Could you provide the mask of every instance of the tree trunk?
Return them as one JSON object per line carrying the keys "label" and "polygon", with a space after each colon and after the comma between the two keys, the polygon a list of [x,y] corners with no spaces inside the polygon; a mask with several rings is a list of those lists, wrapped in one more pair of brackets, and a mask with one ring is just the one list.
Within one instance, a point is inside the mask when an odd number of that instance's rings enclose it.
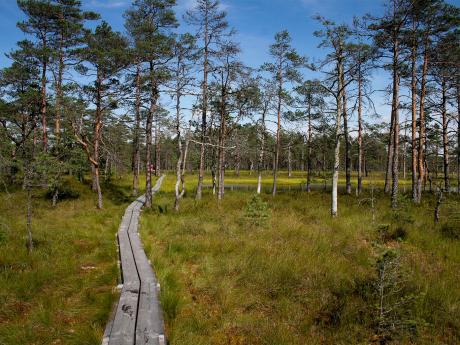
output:
{"label": "tree trunk", "polygon": [[277,177],[279,161],[279,157],[281,145],[280,141],[281,119],[282,92],[282,86],[283,84],[282,79],[282,75],[281,66],[279,67],[278,76],[279,80],[278,91],[277,115],[277,121],[276,142],[275,155],[274,159],[273,176],[273,184],[272,193],[274,197],[276,195],[277,187]]}
{"label": "tree trunk", "polygon": [[436,225],[439,221],[440,215],[440,208],[442,204],[443,200],[443,191],[441,187],[438,192],[438,195],[436,204],[434,212],[434,221]]}
{"label": "tree trunk", "polygon": [[140,137],[141,106],[141,78],[140,63],[138,63],[136,70],[136,79],[135,112],[135,122],[133,144],[133,195],[137,196],[139,192],[139,185],[140,163]]}
{"label": "tree trunk", "polygon": [[403,150],[402,148],[403,153],[402,157],[403,175],[403,179],[406,180],[407,176],[406,177],[407,173],[406,169],[407,165],[406,159],[407,145],[407,139],[406,141],[407,135],[407,120],[406,118],[406,123],[404,127],[404,137],[405,139],[403,145]]}
{"label": "tree trunk", "polygon": [[196,199],[199,200],[202,198],[202,189],[204,176],[205,164],[205,150],[206,130],[207,124],[206,126],[208,95],[208,47],[209,43],[208,24],[208,18],[206,15],[205,19],[204,32],[204,55],[203,74],[202,97],[202,112],[201,135],[201,141],[202,141],[200,149],[200,161],[198,182],[196,194]]}
{"label": "tree trunk", "polygon": [[340,144],[341,120],[343,108],[342,101],[344,99],[343,92],[343,86],[342,82],[344,81],[343,74],[343,67],[342,63],[341,58],[337,61],[338,83],[338,93],[336,96],[336,103],[337,107],[336,112],[335,137],[334,160],[332,182],[331,205],[331,213],[332,217],[336,217],[338,214],[338,183],[340,163]]}
{"label": "tree trunk", "polygon": [[226,91],[223,87],[221,93],[220,118],[220,122],[218,155],[218,199],[219,201],[223,199],[224,193],[225,165],[225,148],[224,148],[227,129],[226,128]]}
{"label": "tree trunk", "polygon": [[97,191],[96,180],[95,165],[92,164],[91,167],[91,190],[95,192]]}
{"label": "tree trunk", "polygon": [[96,89],[96,115],[94,125],[93,155],[93,168],[94,178],[93,183],[98,195],[97,209],[101,209],[103,208],[101,187],[100,186],[99,160],[99,147],[101,138],[102,122],[102,79],[98,70],[97,74]]}
{"label": "tree trunk", "polygon": [[342,73],[343,101],[342,105],[343,107],[343,115],[344,133],[345,155],[345,159],[346,181],[346,192],[349,196],[351,193],[351,164],[349,135],[348,126],[347,103],[346,91],[345,82],[345,78],[344,73]]}
{"label": "tree trunk", "polygon": [[392,109],[392,117],[394,120],[393,147],[392,174],[392,180],[391,203],[392,208],[396,208],[398,204],[399,173],[399,136],[400,132],[399,115],[399,80],[400,80],[398,67],[399,59],[399,42],[396,37],[393,46],[393,86]]}
{"label": "tree trunk", "polygon": [[[46,114],[47,112],[46,96],[47,98],[47,76],[46,78],[48,58],[44,56],[43,59],[42,64],[41,87],[41,105],[40,110],[42,126],[43,138],[43,149],[46,153],[48,145],[47,128]],[[43,39],[43,49],[46,49],[47,43],[45,39]]]}
{"label": "tree trunk", "polygon": [[447,88],[445,76],[442,76],[442,105],[441,103],[442,111],[442,123],[443,145],[443,162],[444,184],[444,188],[447,193],[451,192],[450,191],[449,166],[449,158],[448,135],[448,130],[447,111],[446,106],[447,102],[447,98],[446,94],[447,92]]}
{"label": "tree trunk", "polygon": [[[175,200],[174,207],[175,211],[179,211],[180,200],[185,192],[184,186],[185,186],[183,179],[183,172],[185,167],[184,154],[182,145],[182,141],[180,127],[180,104],[181,94],[179,88],[176,92],[176,128],[178,155],[178,160],[176,166],[176,173],[175,196]],[[177,65],[180,66],[180,59]],[[182,183],[182,189],[180,188]],[[176,77],[179,78],[179,76]]]}
{"label": "tree trunk", "polygon": [[[412,165],[411,163],[412,175],[412,199],[415,203],[418,200],[417,195],[417,145],[416,139],[417,131],[417,112],[416,108],[417,96],[417,74],[416,70],[417,48],[416,44],[417,40],[415,36],[411,53],[411,127],[412,131],[411,136],[411,157]],[[413,28],[415,34],[415,20]]]}
{"label": "tree trunk", "polygon": [[358,155],[357,190],[358,197],[362,191],[362,183],[363,161],[362,137],[362,132],[363,128],[362,123],[362,86],[361,69],[359,65],[358,86]]}
{"label": "tree trunk", "polygon": [[96,166],[95,169],[95,174],[96,188],[98,196],[97,208],[100,209],[104,208],[103,207],[103,203],[102,194],[100,183],[99,168],[99,166]]}
{"label": "tree trunk", "polygon": [[393,154],[393,146],[394,140],[393,136],[394,132],[394,121],[393,112],[391,113],[390,130],[388,144],[387,155],[386,168],[385,179],[384,192],[387,193],[390,191],[390,180],[392,172]]}
{"label": "tree trunk", "polygon": [[61,121],[62,117],[63,95],[62,86],[64,69],[63,44],[63,35],[61,32],[60,36],[59,49],[59,59],[58,72],[56,84],[56,98],[55,121],[55,139],[58,147],[60,143]]}
{"label": "tree trunk", "polygon": [[265,125],[265,121],[266,111],[267,107],[264,107],[262,114],[261,124],[260,143],[260,148],[258,164],[258,179],[257,190],[257,194],[261,194],[262,180],[262,172],[264,160],[265,142],[265,132],[266,130]]}
{"label": "tree trunk", "polygon": [[425,178],[425,164],[424,160],[425,136],[425,112],[424,106],[426,90],[426,82],[428,62],[428,42],[425,42],[424,59],[422,70],[421,90],[420,97],[420,105],[419,116],[420,120],[419,127],[419,136],[418,159],[418,167],[417,190],[417,198],[416,202],[419,203],[421,202],[423,182]]}
{"label": "tree trunk", "polygon": [[156,110],[158,93],[155,79],[154,74],[154,69],[153,62],[150,62],[151,91],[150,100],[150,108],[147,114],[146,125],[146,192],[145,190],[146,199],[145,206],[149,209],[152,205],[152,172],[153,168],[152,163],[152,130],[153,120],[154,114]]}
{"label": "tree trunk", "polygon": [[241,150],[240,141],[238,137],[237,130],[235,130],[236,144],[236,160],[235,173],[238,178],[240,175],[241,157]]}
{"label": "tree trunk", "polygon": [[160,132],[160,114],[157,112],[155,112],[156,121],[155,122],[155,176],[159,177],[161,173],[161,153]]}
{"label": "tree trunk", "polygon": [[457,94],[457,146],[457,193],[459,193],[460,195],[460,78],[457,78],[456,86]]}
{"label": "tree trunk", "polygon": [[291,143],[289,143],[288,148],[288,177],[291,178],[292,176],[292,158]]}

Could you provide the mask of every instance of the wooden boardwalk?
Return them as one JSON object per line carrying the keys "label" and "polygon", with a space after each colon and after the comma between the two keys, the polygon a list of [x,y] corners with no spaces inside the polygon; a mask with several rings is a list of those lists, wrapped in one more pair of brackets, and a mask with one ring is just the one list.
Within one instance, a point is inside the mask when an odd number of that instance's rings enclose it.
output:
{"label": "wooden boardwalk", "polygon": [[[142,245],[138,232],[138,226],[141,209],[145,202],[145,196],[141,196],[127,207],[121,222],[117,235],[122,281],[120,299],[112,317],[107,325],[104,335],[102,345],[166,345],[161,307],[159,301],[159,285]],[[152,191],[155,193],[160,189],[164,176],[160,176]]]}

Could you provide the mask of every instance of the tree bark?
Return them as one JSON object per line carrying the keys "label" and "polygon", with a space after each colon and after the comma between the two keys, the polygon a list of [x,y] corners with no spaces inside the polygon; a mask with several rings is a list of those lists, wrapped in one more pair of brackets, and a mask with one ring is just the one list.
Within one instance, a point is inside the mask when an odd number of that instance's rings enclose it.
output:
{"label": "tree bark", "polygon": [[343,108],[342,102],[343,98],[343,71],[342,52],[339,52],[339,58],[337,62],[338,84],[338,92],[336,96],[336,103],[337,107],[336,112],[335,137],[334,160],[332,182],[331,205],[331,213],[332,217],[336,217],[338,214],[338,183],[340,163],[340,144],[341,124],[341,120]]}
{"label": "tree bark", "polygon": [[291,178],[292,176],[292,156],[291,143],[289,143],[288,148],[288,177]]}
{"label": "tree bark", "polygon": [[226,91],[225,87],[222,87],[221,92],[220,117],[220,122],[218,155],[218,201],[222,200],[224,195],[225,163],[225,148],[224,148],[227,129],[226,128]]}
{"label": "tree bark", "polygon": [[450,191],[449,166],[449,158],[448,135],[448,130],[447,111],[446,106],[447,102],[447,98],[446,94],[447,92],[446,77],[442,75],[442,101],[441,105],[442,117],[442,125],[443,147],[443,162],[444,184],[444,188],[447,193]]}
{"label": "tree bark", "polygon": [[384,192],[387,193],[390,191],[391,184],[390,181],[392,172],[393,154],[393,147],[394,137],[393,139],[394,131],[394,122],[393,111],[391,114],[390,126],[390,130],[388,143],[386,168],[385,179]]}
{"label": "tree bark", "polygon": [[235,174],[238,178],[240,176],[241,158],[241,149],[240,142],[237,129],[235,130],[236,144],[236,155]]}
{"label": "tree bark", "polygon": [[397,38],[395,38],[393,46],[393,86],[392,109],[392,117],[394,120],[393,147],[392,174],[392,181],[391,204],[392,208],[396,208],[398,204],[399,173],[399,136],[400,132],[399,113],[399,82],[400,80],[398,63],[399,65],[399,42]]}
{"label": "tree bark", "polygon": [[[43,149],[45,153],[48,147],[47,126],[47,121],[46,117],[47,109],[46,99],[47,95],[47,76],[46,78],[47,70],[48,59],[45,55],[43,58],[42,64],[41,87],[41,103],[40,110],[42,126]],[[46,39],[43,39],[43,49],[46,49],[47,45]]]}
{"label": "tree bark", "polygon": [[420,95],[420,105],[419,116],[420,120],[419,127],[419,136],[418,159],[418,166],[417,189],[417,198],[416,202],[419,203],[421,202],[423,182],[425,178],[425,161],[424,157],[425,139],[425,106],[426,84],[428,61],[428,42],[425,42],[424,55],[424,60],[422,70],[421,90]]}
{"label": "tree bark", "polygon": [[265,134],[266,130],[265,125],[265,121],[266,111],[268,107],[268,103],[264,108],[262,112],[260,140],[260,148],[258,164],[258,179],[257,190],[257,194],[261,194],[262,180],[262,172],[264,160],[265,146]]}
{"label": "tree bark", "polygon": [[155,114],[156,121],[155,122],[155,177],[159,177],[161,173],[161,157],[160,126],[160,115],[158,111],[156,111]]}
{"label": "tree bark", "polygon": [[202,97],[202,112],[201,135],[200,160],[198,183],[196,194],[196,199],[199,200],[202,198],[202,189],[204,176],[205,164],[205,149],[206,131],[207,123],[206,125],[208,98],[208,56],[209,52],[208,49],[209,44],[208,23],[208,17],[206,14],[205,18],[204,31],[204,53],[203,74]]}
{"label": "tree bark", "polygon": [[359,65],[358,78],[358,155],[357,190],[358,197],[362,191],[362,183],[363,161],[363,154],[362,141],[363,143],[362,134],[363,129],[362,122],[362,82],[361,69]]}
{"label": "tree bark", "polygon": [[100,187],[99,157],[99,148],[101,136],[102,124],[102,79],[98,70],[96,85],[96,115],[94,125],[93,155],[94,177],[94,185],[96,189],[98,196],[97,208],[102,209],[103,207],[101,185]]}
{"label": "tree bark", "polygon": [[460,195],[460,78],[457,78],[456,86],[457,94],[457,146],[457,193],[459,193]]}
{"label": "tree bark", "polygon": [[[417,47],[417,40],[414,36],[413,44],[411,52],[411,117],[411,130],[412,128],[411,137],[411,157],[412,165],[411,163],[412,174],[411,178],[412,186],[412,199],[415,203],[417,200],[417,146],[417,109],[416,111],[417,103],[417,73],[416,69]],[[415,20],[413,28],[415,36]]]}
{"label": "tree bark", "polygon": [[277,176],[278,172],[279,158],[281,146],[280,140],[281,120],[281,116],[282,94],[282,89],[283,83],[281,66],[279,66],[278,77],[279,81],[278,90],[277,115],[277,121],[276,142],[275,153],[273,171],[273,184],[272,193],[275,197],[277,190]]}
{"label": "tree bark", "polygon": [[62,88],[64,68],[63,43],[63,35],[61,32],[60,37],[59,48],[59,52],[58,73],[56,83],[56,98],[55,121],[55,139],[58,147],[60,143],[61,125],[62,114],[63,98],[63,92]]}
{"label": "tree bark", "polygon": [[149,110],[147,114],[146,125],[146,192],[146,199],[145,206],[149,209],[152,205],[152,172],[153,168],[152,163],[152,129],[154,114],[156,110],[157,105],[158,93],[156,82],[154,74],[154,69],[153,62],[150,62],[149,67],[150,67],[151,89],[150,102],[150,106]]}
{"label": "tree bark", "polygon": [[133,195],[137,196],[139,192],[139,185],[140,163],[140,129],[141,113],[140,115],[141,107],[141,76],[140,65],[138,62],[136,69],[136,84],[135,107],[135,122],[133,144]]}
{"label": "tree bark", "polygon": [[[179,89],[176,92],[176,128],[178,155],[178,160],[176,166],[176,173],[175,196],[175,200],[174,207],[175,211],[179,211],[180,200],[185,193],[185,183],[184,179],[185,163],[185,156],[183,148],[182,141],[180,126],[180,116],[181,110],[180,105],[181,93]],[[180,66],[180,59],[177,65]],[[179,78],[179,76],[176,77]]]}
{"label": "tree bark", "polygon": [[343,113],[344,133],[345,155],[345,163],[346,185],[346,192],[349,196],[351,193],[351,166],[350,147],[349,136],[348,125],[347,104],[347,100],[345,82],[345,76],[342,72],[343,102],[342,101],[343,109]]}

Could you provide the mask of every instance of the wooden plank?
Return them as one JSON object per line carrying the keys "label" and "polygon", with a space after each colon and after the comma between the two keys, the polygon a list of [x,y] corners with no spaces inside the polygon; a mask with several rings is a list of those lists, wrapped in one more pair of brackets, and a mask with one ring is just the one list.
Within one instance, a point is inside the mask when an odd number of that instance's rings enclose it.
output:
{"label": "wooden plank", "polygon": [[141,290],[139,300],[138,319],[136,329],[136,345],[165,345],[164,327],[164,323],[163,321],[161,307],[159,303],[157,283],[155,279],[150,279],[148,280],[143,280],[141,284]]}
{"label": "wooden plank", "polygon": [[127,282],[124,283],[112,328],[109,341],[109,345],[123,345],[134,344],[135,338],[135,333],[137,314],[137,309],[139,294],[139,283],[131,283]]}
{"label": "wooden plank", "polygon": [[139,278],[137,272],[136,264],[132,252],[131,243],[128,234],[128,229],[124,227],[124,230],[118,233],[118,239],[120,251],[121,266],[122,272],[123,284],[126,282],[139,282]]}
{"label": "wooden plank", "polygon": [[133,213],[132,208],[128,207],[120,225],[118,233],[118,240],[120,256],[120,263],[122,272],[123,286],[114,319],[108,345],[123,345],[134,344],[135,338],[135,328],[137,316],[138,301],[140,288],[140,283],[128,233],[128,229],[131,222]]}
{"label": "wooden plank", "polygon": [[[109,324],[104,335],[103,344],[116,345],[131,345],[136,344],[165,345],[164,325],[161,308],[158,297],[158,286],[156,278],[144,250],[138,234],[138,226],[141,209],[145,202],[145,194],[128,206],[123,217],[117,234],[120,257],[120,266],[122,271],[123,287],[110,330]],[[152,189],[153,195],[160,189],[164,176],[161,176]]]}
{"label": "wooden plank", "polygon": [[[159,301],[159,286],[153,270],[142,246],[137,230],[137,224],[133,223],[129,230],[133,250],[141,283],[141,289],[139,298],[138,317],[136,332],[136,345],[165,345],[164,326],[161,307]],[[157,181],[152,191],[154,193],[158,192],[161,186],[164,176],[163,174]]]}

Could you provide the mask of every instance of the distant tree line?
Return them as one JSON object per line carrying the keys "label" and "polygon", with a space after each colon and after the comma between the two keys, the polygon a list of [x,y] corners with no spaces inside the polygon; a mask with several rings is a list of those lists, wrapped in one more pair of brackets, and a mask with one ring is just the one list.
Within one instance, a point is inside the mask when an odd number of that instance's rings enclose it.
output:
{"label": "distant tree line", "polygon": [[[196,198],[201,199],[206,171],[212,175],[212,189],[219,201],[223,198],[226,171],[232,169],[237,176],[244,169],[259,177],[258,193],[264,171],[273,174],[273,196],[277,191],[278,169],[305,171],[308,192],[314,177],[332,181],[331,215],[338,215],[337,195],[339,172],[345,170],[346,193],[352,194],[352,171],[356,172],[356,194],[362,193],[363,180],[372,170],[385,172],[385,191],[391,195],[391,205],[396,208],[399,200],[399,178],[412,176],[411,199],[419,204],[426,186],[451,192],[455,174],[458,193],[460,188],[460,53],[459,8],[440,0],[387,0],[381,17],[368,15],[349,24],[337,24],[323,17],[314,18],[323,28],[314,34],[320,39],[321,61],[313,61],[295,51],[288,31],[277,32],[269,49],[270,60],[256,68],[245,65],[235,34],[217,0],[198,0],[183,18],[194,32],[179,33],[174,0],[135,0],[124,15],[125,29],[123,33],[116,32],[96,13],[84,11],[79,0],[18,0],[17,4],[27,17],[17,27],[29,36],[7,55],[12,64],[0,71],[0,166],[3,183],[21,183],[28,192],[37,187],[50,188],[56,205],[64,176],[70,174],[82,179],[89,173],[92,188],[97,194],[97,208],[103,208],[101,179],[108,180],[114,172],[133,174],[133,195],[139,194],[139,175],[146,175],[146,207],[151,206],[152,175],[167,170],[176,171],[175,207],[178,211],[184,194],[186,171],[198,172]],[[372,102],[373,87],[372,78],[377,70],[385,70],[392,80],[386,91],[391,105],[390,124],[378,116]],[[310,81],[305,77],[307,69],[319,77]],[[88,29],[89,21],[99,21],[95,29]]]}

